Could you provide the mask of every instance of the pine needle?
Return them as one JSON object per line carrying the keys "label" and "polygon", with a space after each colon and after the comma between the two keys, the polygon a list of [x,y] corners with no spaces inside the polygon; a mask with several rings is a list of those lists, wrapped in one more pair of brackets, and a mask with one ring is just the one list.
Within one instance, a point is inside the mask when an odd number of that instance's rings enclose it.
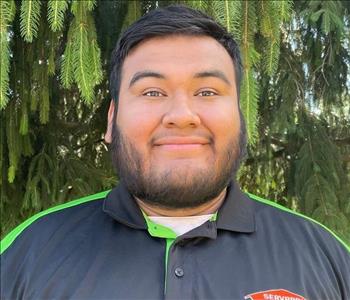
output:
{"label": "pine needle", "polygon": [[68,1],[66,0],[49,0],[48,4],[48,8],[47,15],[49,23],[51,30],[55,32],[60,30],[63,28],[64,22],[64,14],[68,7]]}
{"label": "pine needle", "polygon": [[92,67],[90,52],[90,47],[88,37],[88,32],[86,24],[80,23],[77,27],[74,37],[73,54],[73,59],[74,71],[75,79],[78,84],[78,87],[84,100],[88,103],[92,103],[94,96],[93,90],[92,73],[93,72]]}
{"label": "pine needle", "polygon": [[9,39],[9,32],[8,30],[10,25],[13,20],[15,13],[15,4],[13,0],[8,1],[0,1],[0,66],[1,64],[0,73],[0,109],[4,109],[6,106],[9,100],[8,96],[9,82],[10,58]]}
{"label": "pine needle", "polygon": [[19,160],[21,149],[18,126],[17,117],[15,109],[15,104],[11,101],[6,116],[7,120],[6,121],[6,132],[8,151],[9,158],[8,181],[10,184],[14,181]]}
{"label": "pine needle", "polygon": [[243,57],[243,71],[244,75],[242,85],[240,98],[241,102],[242,111],[245,118],[247,127],[248,141],[250,145],[254,145],[256,141],[258,133],[257,130],[257,123],[258,116],[257,112],[258,100],[258,86],[254,77],[253,72],[254,72],[253,68],[257,63],[260,57],[259,53],[254,48],[253,40],[256,29],[256,25],[255,2],[245,1],[243,7],[242,30],[242,36],[241,45]]}
{"label": "pine needle", "polygon": [[279,57],[280,49],[280,38],[281,32],[280,28],[281,20],[278,18],[281,16],[278,12],[279,6],[277,6],[275,2],[260,1],[260,6],[259,14],[260,26],[260,32],[265,39],[265,47],[266,51],[263,52],[262,61],[263,71],[271,77],[276,71],[278,66]]}
{"label": "pine needle", "polygon": [[210,5],[211,5],[214,13],[214,17],[226,28],[228,32],[232,33],[237,41],[241,39],[241,25],[242,5],[242,1],[234,1],[226,0],[224,1],[211,1]]}
{"label": "pine needle", "polygon": [[21,6],[20,22],[20,26],[21,34],[25,41],[30,42],[32,42],[35,37],[37,36],[39,24],[41,5],[41,1],[39,0],[25,0],[27,1],[22,1]]}
{"label": "pine needle", "polygon": [[28,132],[28,122],[29,122],[28,118],[27,103],[21,103],[22,108],[21,113],[21,117],[19,131],[21,135],[26,135]]}
{"label": "pine needle", "polygon": [[64,88],[69,89],[71,86],[74,80],[73,63],[73,30],[74,24],[71,24],[68,33],[67,41],[66,46],[63,57],[62,56],[61,67],[60,80]]}
{"label": "pine needle", "polygon": [[89,15],[88,18],[89,34],[89,38],[91,45],[91,50],[90,48],[93,67],[93,69],[92,73],[94,77],[94,80],[93,85],[96,85],[102,82],[103,78],[103,74],[102,70],[101,59],[100,60],[101,52],[99,46],[98,48],[96,29],[93,17]]}
{"label": "pine needle", "polygon": [[257,109],[258,103],[258,87],[255,79],[253,75],[253,70],[247,69],[244,74],[241,90],[241,104],[240,104],[246,123],[248,138],[249,143],[252,145],[256,142],[258,134],[257,130],[258,118],[258,113]]}
{"label": "pine needle", "polygon": [[4,31],[1,27],[0,36],[0,62],[1,66],[0,71],[0,109],[3,109],[7,105],[9,98],[8,99],[9,80],[10,56],[9,46],[8,39],[8,33],[6,29]]}
{"label": "pine needle", "polygon": [[278,10],[280,15],[279,19],[283,22],[289,21],[291,18],[293,10],[292,11],[293,1],[291,0],[282,0],[277,1],[273,1],[274,5],[278,6],[277,7],[277,12]]}

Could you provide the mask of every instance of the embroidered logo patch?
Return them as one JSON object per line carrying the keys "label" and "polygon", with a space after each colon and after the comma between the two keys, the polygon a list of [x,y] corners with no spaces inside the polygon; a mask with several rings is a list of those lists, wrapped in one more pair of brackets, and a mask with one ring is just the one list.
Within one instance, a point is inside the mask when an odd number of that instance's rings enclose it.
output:
{"label": "embroidered logo patch", "polygon": [[245,296],[245,300],[305,300],[307,299],[299,295],[283,289],[273,289],[275,290],[270,290],[262,291],[250,294]]}

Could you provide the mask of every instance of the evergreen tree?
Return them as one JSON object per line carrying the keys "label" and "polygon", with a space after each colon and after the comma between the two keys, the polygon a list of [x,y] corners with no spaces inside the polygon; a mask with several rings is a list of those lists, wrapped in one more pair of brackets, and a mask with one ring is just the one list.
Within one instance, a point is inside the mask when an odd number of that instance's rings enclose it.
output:
{"label": "evergreen tree", "polygon": [[117,179],[113,172],[103,136],[110,97],[108,89],[109,58],[121,31],[151,9],[175,3],[180,3],[202,10],[215,18],[233,34],[238,41],[242,52],[244,73],[240,96],[241,106],[246,119],[249,139],[249,155],[239,174],[239,179],[245,190],[277,202],[320,221],[350,243],[350,97],[349,93],[350,37],[349,1],[233,1],[225,0],[171,1],[135,0],[131,1],[73,0],[0,0],[0,83],[0,116],[1,120],[0,137],[1,211],[2,235],[31,215],[48,207],[88,194],[111,188],[116,184]]}

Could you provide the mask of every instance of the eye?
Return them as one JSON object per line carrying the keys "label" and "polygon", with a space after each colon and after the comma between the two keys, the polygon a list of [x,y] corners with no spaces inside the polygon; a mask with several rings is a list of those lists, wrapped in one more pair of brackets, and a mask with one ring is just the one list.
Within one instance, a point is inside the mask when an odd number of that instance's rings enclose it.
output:
{"label": "eye", "polygon": [[202,93],[203,93],[203,96],[214,96],[218,94],[214,92],[209,90],[204,90],[206,91],[200,91],[202,92],[198,93],[198,95]]}
{"label": "eye", "polygon": [[158,97],[158,95],[164,95],[158,91],[154,90],[150,90],[152,91],[148,91],[142,94],[142,95],[152,97]]}

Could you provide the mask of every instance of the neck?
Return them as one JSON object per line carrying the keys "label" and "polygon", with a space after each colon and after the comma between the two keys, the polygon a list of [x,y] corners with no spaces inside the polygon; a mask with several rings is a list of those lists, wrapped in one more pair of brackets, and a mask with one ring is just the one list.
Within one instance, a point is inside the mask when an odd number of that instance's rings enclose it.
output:
{"label": "neck", "polygon": [[226,194],[226,187],[218,196],[206,203],[202,205],[192,208],[180,208],[176,209],[170,208],[172,209],[157,206],[147,203],[141,199],[135,197],[138,204],[141,209],[149,216],[156,216],[175,217],[196,216],[201,215],[212,214],[216,212],[224,201]]}

